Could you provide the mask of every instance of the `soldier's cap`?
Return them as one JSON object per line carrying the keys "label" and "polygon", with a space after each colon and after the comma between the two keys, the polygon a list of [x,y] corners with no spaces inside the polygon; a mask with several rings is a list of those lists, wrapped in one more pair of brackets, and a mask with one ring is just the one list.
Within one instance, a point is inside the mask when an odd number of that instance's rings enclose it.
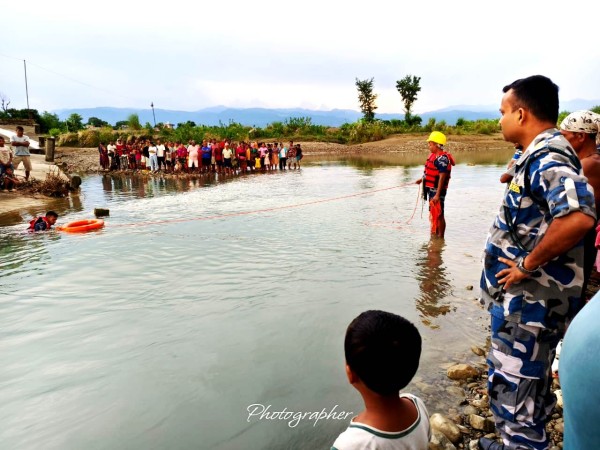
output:
{"label": "soldier's cap", "polygon": [[580,110],[570,114],[561,122],[560,127],[561,130],[577,133],[596,134],[600,132],[600,115],[588,110]]}

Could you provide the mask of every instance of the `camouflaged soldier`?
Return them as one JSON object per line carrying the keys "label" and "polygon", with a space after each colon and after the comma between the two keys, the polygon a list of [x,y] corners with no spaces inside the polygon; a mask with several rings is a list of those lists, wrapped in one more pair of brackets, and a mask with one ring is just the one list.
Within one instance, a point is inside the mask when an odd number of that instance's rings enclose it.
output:
{"label": "camouflaged soldier", "polygon": [[556,399],[551,392],[551,365],[557,344],[564,331],[565,321],[576,313],[579,307],[583,277],[583,255],[582,238],[595,223],[595,209],[593,192],[582,173],[580,164],[571,146],[555,127],[558,114],[558,87],[550,79],[538,75],[516,81],[504,88],[500,111],[502,115],[500,122],[504,139],[526,149],[516,163],[514,179],[507,188],[502,205],[489,233],[484,254],[484,266],[481,282],[482,294],[491,315],[491,349],[488,356],[489,374],[488,384],[491,409],[504,445],[482,437],[478,446],[485,450],[516,449],[548,449],[545,425]]}

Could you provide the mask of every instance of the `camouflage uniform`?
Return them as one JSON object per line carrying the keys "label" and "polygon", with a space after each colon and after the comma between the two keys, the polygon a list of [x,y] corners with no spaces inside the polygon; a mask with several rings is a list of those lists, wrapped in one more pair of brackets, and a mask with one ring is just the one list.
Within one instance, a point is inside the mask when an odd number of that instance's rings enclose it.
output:
{"label": "camouflage uniform", "polygon": [[[553,219],[579,211],[595,218],[594,193],[583,175],[573,150],[556,129],[550,129],[538,135],[515,164],[515,176],[506,191],[502,206],[489,233],[484,254],[484,267],[481,280],[482,298],[486,301],[491,317],[491,349],[488,356],[490,405],[499,431],[508,449],[545,449],[549,446],[544,426],[556,400],[550,391],[551,379],[551,365],[557,344],[564,330],[566,320],[578,312],[583,278],[583,248],[581,243],[541,267],[536,274],[513,285],[506,291],[497,283],[496,274],[508,266],[498,261],[499,256],[512,260],[525,256],[539,243]],[[509,224],[512,220],[514,232],[512,237]],[[516,235],[521,245],[516,243]]]}

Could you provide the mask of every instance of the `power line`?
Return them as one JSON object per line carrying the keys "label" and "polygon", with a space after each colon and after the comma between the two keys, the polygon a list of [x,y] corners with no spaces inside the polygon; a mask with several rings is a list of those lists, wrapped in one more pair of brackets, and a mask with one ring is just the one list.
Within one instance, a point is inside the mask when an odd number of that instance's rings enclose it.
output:
{"label": "power line", "polygon": [[[115,96],[123,98],[129,100],[137,102],[142,101],[142,100],[116,93],[107,89],[95,86],[85,82],[79,80],[59,72],[44,67],[40,65],[27,60],[28,64],[36,67],[45,71],[64,78],[68,80],[82,85]],[[25,61],[24,59],[18,58],[0,53],[0,56],[11,59],[19,61]]]}
{"label": "power line", "polygon": [[13,59],[18,61],[22,61],[23,60],[22,58],[18,58],[7,55],[0,53],[0,56],[7,57],[5,58]]}

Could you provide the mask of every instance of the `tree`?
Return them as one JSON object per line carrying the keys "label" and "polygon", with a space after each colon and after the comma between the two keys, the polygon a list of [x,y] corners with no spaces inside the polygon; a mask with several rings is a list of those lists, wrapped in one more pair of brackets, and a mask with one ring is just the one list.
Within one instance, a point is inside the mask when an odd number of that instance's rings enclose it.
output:
{"label": "tree", "polygon": [[8,106],[11,102],[10,98],[8,98],[8,96],[2,92],[0,92],[0,107],[5,114],[7,114],[8,108]]}
{"label": "tree", "polygon": [[35,109],[20,109],[8,108],[5,113],[11,118],[14,119],[31,119],[35,121],[33,122],[40,123],[40,117],[39,112]]}
{"label": "tree", "polygon": [[64,123],[60,121],[60,119],[57,114],[52,114],[46,111],[41,114],[39,122],[41,133],[48,133],[52,129],[60,129],[64,128]]}
{"label": "tree", "polygon": [[570,111],[561,111],[558,116],[557,123],[557,125],[561,125],[560,124],[570,113]]}
{"label": "tree", "polygon": [[591,111],[595,113],[600,114],[600,105],[598,105],[591,108]]}
{"label": "tree", "polygon": [[421,77],[407,75],[402,79],[397,81],[396,87],[402,98],[404,104],[405,122],[409,125],[419,124],[421,121],[418,116],[412,116],[412,104],[416,101],[418,92],[421,90],[420,83]]}
{"label": "tree", "polygon": [[83,129],[83,120],[82,116],[77,113],[73,113],[66,119],[65,123],[68,129],[68,131],[73,132]]}
{"label": "tree", "polygon": [[127,121],[128,127],[133,130],[140,130],[142,127],[139,118],[138,114],[135,114],[135,113],[128,116]]}
{"label": "tree", "polygon": [[357,77],[355,82],[358,92],[358,96],[360,107],[366,122],[372,122],[375,117],[375,111],[377,108],[375,101],[378,95],[373,93],[374,77],[369,80],[359,80]]}
{"label": "tree", "polygon": [[87,124],[94,127],[104,127],[109,126],[109,123],[100,119],[96,117],[90,117],[88,120]]}
{"label": "tree", "polygon": [[115,130],[119,130],[127,127],[128,125],[128,121],[118,121],[114,124],[116,125],[113,127]]}

